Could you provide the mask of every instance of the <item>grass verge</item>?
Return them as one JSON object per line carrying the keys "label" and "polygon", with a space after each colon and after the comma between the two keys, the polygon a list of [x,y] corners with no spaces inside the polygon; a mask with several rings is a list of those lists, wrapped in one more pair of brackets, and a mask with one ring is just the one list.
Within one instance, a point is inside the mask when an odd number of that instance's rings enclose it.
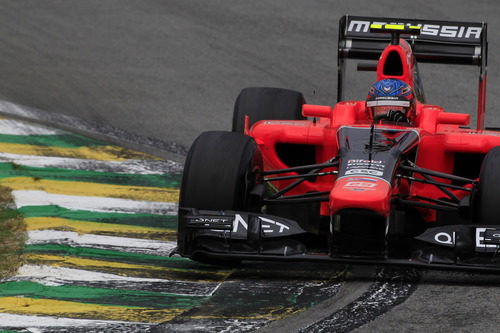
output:
{"label": "grass verge", "polygon": [[0,186],[0,279],[14,275],[21,263],[20,257],[26,238],[25,230],[26,230],[22,214],[15,208],[14,201],[12,197],[10,189]]}

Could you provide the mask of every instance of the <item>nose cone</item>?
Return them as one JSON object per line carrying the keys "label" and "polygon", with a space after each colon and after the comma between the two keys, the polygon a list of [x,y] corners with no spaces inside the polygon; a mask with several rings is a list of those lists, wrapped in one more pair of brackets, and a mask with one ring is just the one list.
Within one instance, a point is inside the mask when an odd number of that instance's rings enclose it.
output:
{"label": "nose cone", "polygon": [[344,177],[336,181],[334,186],[330,193],[329,202],[333,215],[343,209],[364,209],[373,211],[385,217],[389,215],[391,192],[391,186],[387,181],[376,178],[361,176],[354,176],[350,177]]}

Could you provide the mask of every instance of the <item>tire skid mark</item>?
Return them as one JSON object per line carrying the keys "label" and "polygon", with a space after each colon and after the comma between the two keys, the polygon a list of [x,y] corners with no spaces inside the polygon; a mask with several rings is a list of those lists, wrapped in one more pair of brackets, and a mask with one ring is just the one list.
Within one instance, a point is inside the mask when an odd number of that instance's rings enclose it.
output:
{"label": "tire skid mark", "polygon": [[152,327],[150,331],[156,333],[171,332],[203,333],[210,332],[232,332],[237,333],[252,332],[268,324],[270,320],[267,318],[247,318],[243,319],[227,317],[228,318],[214,319],[190,319],[183,321],[179,320],[176,318],[167,323]]}
{"label": "tire skid mark", "polygon": [[206,302],[178,316],[174,319],[155,328],[153,332],[164,332],[168,331],[177,332],[247,332],[256,330],[266,325],[271,321],[280,320],[293,315],[313,305],[310,300],[318,301],[331,297],[337,293],[342,284],[341,282],[327,281],[300,281],[295,280],[275,281],[266,280],[263,282],[258,279],[245,279],[247,280],[227,281],[221,285],[218,292]]}
{"label": "tire skid mark", "polygon": [[405,301],[413,292],[417,288],[418,274],[414,269],[409,269],[403,268],[399,269],[391,268],[393,269],[384,268],[378,272],[376,280],[362,296],[338,311],[315,323],[299,330],[300,333],[319,332],[349,332],[366,324],[389,310]]}

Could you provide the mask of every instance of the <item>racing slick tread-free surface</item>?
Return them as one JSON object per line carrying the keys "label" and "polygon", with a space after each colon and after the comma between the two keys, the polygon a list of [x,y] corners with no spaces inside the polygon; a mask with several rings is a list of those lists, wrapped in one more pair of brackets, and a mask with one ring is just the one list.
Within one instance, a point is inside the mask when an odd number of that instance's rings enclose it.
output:
{"label": "racing slick tread-free surface", "polygon": [[478,188],[478,200],[476,208],[477,222],[478,223],[489,225],[497,225],[500,214],[500,206],[497,199],[500,198],[500,171],[498,168],[500,165],[500,145],[491,149],[486,156],[483,162],[480,173]]}
{"label": "racing slick tread-free surface", "polygon": [[243,133],[245,129],[245,116],[248,116],[248,125],[249,129],[255,123],[261,120],[297,120],[304,119],[302,115],[302,106],[305,102],[304,96],[299,92],[291,90],[276,88],[252,87],[243,89],[238,96],[235,103],[233,117],[232,131],[235,132]]}
{"label": "racing slick tread-free surface", "polygon": [[195,141],[190,149],[186,160],[180,194],[180,207],[217,210],[224,209],[240,209],[244,208],[247,189],[247,174],[252,162],[257,147],[255,141],[251,138],[239,133],[219,131],[203,132]]}

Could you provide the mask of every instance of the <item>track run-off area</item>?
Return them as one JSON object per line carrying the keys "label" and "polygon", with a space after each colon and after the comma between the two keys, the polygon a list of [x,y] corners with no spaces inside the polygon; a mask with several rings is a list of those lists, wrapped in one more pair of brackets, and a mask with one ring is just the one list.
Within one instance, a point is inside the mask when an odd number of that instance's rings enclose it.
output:
{"label": "track run-off area", "polygon": [[[329,265],[257,263],[234,268],[226,268],[202,264],[170,254],[176,247],[177,203],[182,167],[176,163],[79,135],[20,120],[0,118],[0,185],[10,187],[17,208],[23,215],[26,226],[27,241],[20,257],[22,264],[16,275],[0,281],[0,332],[6,332],[179,331],[244,332],[257,330],[277,321],[306,314],[307,320],[301,320],[301,325],[293,324],[295,330],[318,331],[325,325],[340,325],[334,316],[341,317],[343,328],[336,331],[347,331],[364,323],[355,312],[376,314],[403,301],[411,292],[413,284],[406,281],[380,281],[371,284],[371,292],[350,284],[348,291],[356,298],[337,311],[328,310],[328,318],[313,316],[307,311],[346,293],[344,282],[355,277],[345,265]],[[346,321],[346,310],[353,319]],[[369,299],[377,294],[380,299]],[[367,273],[367,280],[374,278]]]}

